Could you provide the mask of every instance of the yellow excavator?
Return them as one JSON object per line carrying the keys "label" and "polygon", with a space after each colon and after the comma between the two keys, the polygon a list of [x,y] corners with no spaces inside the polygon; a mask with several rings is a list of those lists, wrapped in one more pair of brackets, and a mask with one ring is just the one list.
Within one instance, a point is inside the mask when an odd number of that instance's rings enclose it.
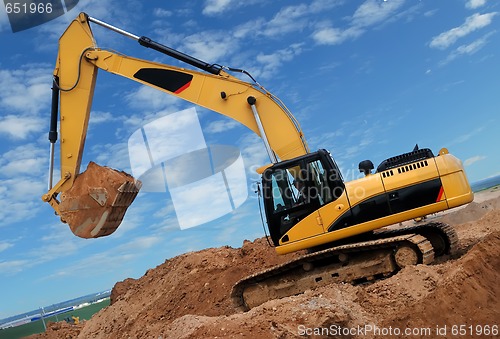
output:
{"label": "yellow excavator", "polygon": [[[247,310],[269,300],[301,293],[308,289],[334,282],[360,283],[392,275],[405,266],[433,262],[434,258],[451,253],[458,240],[455,231],[448,225],[432,222],[402,227],[403,222],[466,204],[474,198],[461,161],[442,148],[436,156],[430,149],[414,147],[413,151],[387,158],[375,168],[370,160],[360,161],[359,168],[364,177],[345,183],[335,161],[327,150],[310,151],[298,123],[282,101],[266,90],[244,70],[204,62],[145,37],[140,37],[80,12],[60,38],[52,91],[52,109],[49,136],[50,144],[49,191],[42,197],[70,227],[75,235],[85,238],[95,238],[112,234],[122,221],[126,210],[138,193],[141,183],[127,174],[91,163],[85,172],[79,173],[98,68],[125,77],[229,117],[246,126],[261,137],[272,163],[257,170],[262,178],[260,193],[270,239],[278,254],[307,250],[299,258],[242,279],[232,289],[231,298],[238,309]],[[153,49],[201,70],[197,71],[134,58],[99,48],[94,40],[90,23],[96,24],[138,41],[142,46]],[[58,137],[59,120],[61,179],[53,185],[54,147]],[[230,73],[246,74],[251,81],[244,81]]]}

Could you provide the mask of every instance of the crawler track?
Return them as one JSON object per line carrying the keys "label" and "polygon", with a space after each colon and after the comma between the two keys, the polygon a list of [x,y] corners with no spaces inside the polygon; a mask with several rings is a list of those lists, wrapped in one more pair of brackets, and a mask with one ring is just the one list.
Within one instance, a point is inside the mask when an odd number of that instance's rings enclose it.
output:
{"label": "crawler track", "polygon": [[432,244],[436,257],[448,254],[452,254],[456,251],[458,243],[458,235],[452,226],[443,223],[435,222],[430,223],[387,230],[381,230],[373,235],[377,238],[384,238],[406,234],[419,234],[427,238]]}
{"label": "crawler track", "polygon": [[433,262],[435,254],[434,247],[436,248],[436,257],[452,252],[458,241],[456,233],[450,226],[439,223],[430,224],[380,231],[371,235],[370,240],[341,245],[315,252],[247,277],[239,281],[233,288],[231,295],[234,306],[241,311],[246,311],[267,301],[302,293],[307,290],[337,282],[345,282],[355,284],[375,280],[392,275],[404,266],[419,264],[429,264]]}

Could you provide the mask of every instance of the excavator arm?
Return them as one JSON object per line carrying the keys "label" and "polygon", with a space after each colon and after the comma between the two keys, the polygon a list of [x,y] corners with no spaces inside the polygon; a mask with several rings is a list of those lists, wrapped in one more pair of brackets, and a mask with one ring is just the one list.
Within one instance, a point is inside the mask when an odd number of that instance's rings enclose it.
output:
{"label": "excavator arm", "polygon": [[[146,37],[139,37],[81,13],[69,26],[60,39],[58,57],[54,74],[53,100],[49,138],[51,144],[50,179],[52,175],[58,120],[60,133],[61,179],[54,185],[49,181],[49,191],[43,197],[68,224],[75,235],[85,238],[96,238],[113,233],[120,224],[127,209],[139,191],[140,183],[126,174],[90,163],[86,171],[80,173],[80,169],[98,69],[122,76],[224,115],[241,123],[260,136],[273,164],[262,169],[263,202],[271,238],[279,255],[306,249],[314,252],[284,264],[244,278],[234,286],[231,295],[236,307],[245,310],[272,299],[292,295],[333,282],[363,282],[390,275],[409,265],[432,263],[434,257],[451,253],[458,241],[456,234],[448,225],[434,222],[423,225],[385,230],[381,228],[472,202],[473,196],[462,163],[443,148],[436,157],[430,149],[415,148],[412,152],[397,155],[382,161],[374,174],[372,161],[361,161],[359,168],[366,176],[347,182],[343,180],[338,167],[327,150],[309,151],[299,125],[283,103],[256,82],[245,82],[229,73],[243,71],[204,62],[153,41]],[[202,70],[195,71],[126,56],[97,48],[89,22],[103,26],[135,40],[145,47],[153,49]]]}
{"label": "excavator arm", "polygon": [[[51,205],[62,220],[68,223],[73,232],[80,237],[89,238],[104,236],[112,233],[119,225],[127,208],[131,204],[138,192],[140,184],[132,178],[110,170],[108,175],[93,186],[83,179],[78,182],[98,69],[125,77],[234,119],[261,136],[272,162],[291,159],[309,152],[299,124],[281,101],[255,82],[245,82],[225,71],[233,69],[206,63],[153,41],[146,37],[139,37],[81,13],[68,27],[59,40],[59,49],[54,75],[51,124],[49,135],[51,150],[49,181],[49,191],[41,198]],[[137,40],[143,46],[154,49],[200,69],[204,72],[181,68],[126,56],[98,48],[92,33],[90,21]],[[57,127],[58,119],[60,138],[60,159],[61,179],[52,186],[54,147],[58,136]]]}

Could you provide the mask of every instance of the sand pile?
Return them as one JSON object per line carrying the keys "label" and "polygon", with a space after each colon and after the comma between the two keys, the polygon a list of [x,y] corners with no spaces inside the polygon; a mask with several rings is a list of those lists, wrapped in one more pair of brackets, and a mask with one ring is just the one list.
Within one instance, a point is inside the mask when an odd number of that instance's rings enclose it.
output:
{"label": "sand pile", "polygon": [[356,338],[379,337],[408,337],[407,331],[420,331],[418,337],[454,337],[451,329],[460,330],[456,325],[467,325],[466,331],[486,330],[488,324],[490,331],[500,324],[500,206],[500,190],[492,190],[477,195],[474,203],[439,218],[455,227],[460,238],[459,251],[454,256],[430,266],[420,265],[406,268],[390,278],[365,285],[334,284],[296,296],[268,302],[245,313],[238,313],[233,309],[229,295],[233,284],[244,276],[288,260],[297,255],[277,256],[264,239],[244,243],[240,249],[225,247],[184,254],[169,260],[157,267],[149,270],[139,279],[128,279],[115,285],[112,295],[112,305],[104,309],[82,325],[71,329],[56,324],[38,338],[236,338],[241,337],[264,338],[296,338],[302,336]]}

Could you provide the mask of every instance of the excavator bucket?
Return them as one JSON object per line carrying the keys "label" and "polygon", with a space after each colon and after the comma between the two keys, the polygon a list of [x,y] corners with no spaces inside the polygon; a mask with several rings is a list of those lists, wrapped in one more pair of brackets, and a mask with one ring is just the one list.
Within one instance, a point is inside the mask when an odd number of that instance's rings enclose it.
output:
{"label": "excavator bucket", "polygon": [[136,180],[127,173],[115,170],[111,168],[98,165],[94,162],[90,162],[86,170],[77,176],[71,188],[61,194],[61,201],[59,205],[59,210],[62,221],[68,224],[73,233],[77,236],[83,238],[96,238],[112,234],[118,227],[121,223],[127,209],[134,200],[138,193],[141,186],[141,182]]}

